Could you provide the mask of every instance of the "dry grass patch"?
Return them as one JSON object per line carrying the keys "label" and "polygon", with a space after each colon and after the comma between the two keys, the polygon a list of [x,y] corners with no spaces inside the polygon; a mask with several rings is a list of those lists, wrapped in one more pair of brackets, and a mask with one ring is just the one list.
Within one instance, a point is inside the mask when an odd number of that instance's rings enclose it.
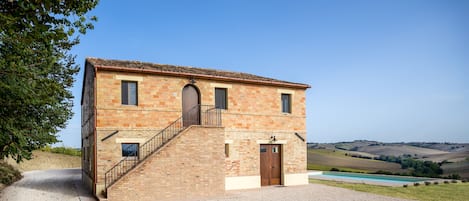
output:
{"label": "dry grass patch", "polygon": [[4,188],[5,186],[10,184],[22,178],[22,176],[20,172],[12,166],[3,161],[0,160],[0,190]]}
{"label": "dry grass patch", "polygon": [[420,156],[430,155],[441,154],[448,154],[449,152],[432,149],[425,148],[406,145],[387,145],[383,146],[364,146],[357,149],[357,151],[359,151],[373,154],[378,155],[395,156],[399,156],[407,154]]}
{"label": "dry grass patch", "polygon": [[18,164],[12,159],[8,159],[7,162],[22,172],[26,171],[39,170],[55,169],[72,168],[81,168],[81,158],[78,156],[73,156],[53,153],[36,150],[37,151],[33,151],[32,160],[24,160],[22,163]]}
{"label": "dry grass patch", "polygon": [[441,166],[442,169],[445,176],[452,174],[457,174],[461,176],[461,178],[468,179],[469,179],[469,161],[465,161],[453,163],[448,163]]}

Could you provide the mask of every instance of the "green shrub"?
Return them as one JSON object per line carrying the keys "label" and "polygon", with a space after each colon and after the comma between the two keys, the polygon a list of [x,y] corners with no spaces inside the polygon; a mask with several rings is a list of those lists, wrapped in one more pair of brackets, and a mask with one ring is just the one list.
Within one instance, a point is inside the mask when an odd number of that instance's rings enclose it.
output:
{"label": "green shrub", "polygon": [[49,152],[53,153],[57,153],[62,154],[74,156],[81,156],[81,150],[77,148],[63,147],[50,147],[50,145],[46,145],[45,147],[41,148],[41,151]]}
{"label": "green shrub", "polygon": [[434,185],[438,185],[440,183],[438,181],[434,181]]}
{"label": "green shrub", "polygon": [[395,174],[389,171],[381,170],[379,170],[375,172],[372,174],[377,174],[390,175],[391,175]]}
{"label": "green shrub", "polygon": [[426,186],[430,185],[432,183],[428,181],[426,181],[424,182]]}
{"label": "green shrub", "polygon": [[408,184],[404,184],[403,187],[407,188],[408,186]]}
{"label": "green shrub", "polygon": [[448,179],[452,179],[456,180],[461,178],[462,177],[458,174],[456,173],[452,173],[454,174],[451,174],[447,176],[443,177],[444,178]]}
{"label": "green shrub", "polygon": [[50,152],[51,152],[51,146],[49,145],[44,146],[42,149],[41,147],[41,151]]}
{"label": "green shrub", "polygon": [[419,183],[414,183],[414,186],[419,186],[421,184]]}
{"label": "green shrub", "polygon": [[445,180],[444,182],[445,184],[449,184],[449,181]]}
{"label": "green shrub", "polygon": [[401,169],[409,169],[411,173],[411,176],[420,177],[440,177],[440,176],[443,172],[443,170],[440,163],[436,163],[431,161],[423,161],[416,159],[410,158],[409,156],[411,155],[397,156],[391,156],[381,155],[373,159],[378,160],[390,162],[401,164]]}
{"label": "green shrub", "polygon": [[451,180],[452,183],[458,183],[458,181],[456,180]]}
{"label": "green shrub", "polygon": [[340,171],[340,169],[336,168],[331,168],[330,171]]}
{"label": "green shrub", "polygon": [[22,176],[20,172],[12,166],[3,161],[0,161],[0,183],[7,185],[8,185],[22,178]]}

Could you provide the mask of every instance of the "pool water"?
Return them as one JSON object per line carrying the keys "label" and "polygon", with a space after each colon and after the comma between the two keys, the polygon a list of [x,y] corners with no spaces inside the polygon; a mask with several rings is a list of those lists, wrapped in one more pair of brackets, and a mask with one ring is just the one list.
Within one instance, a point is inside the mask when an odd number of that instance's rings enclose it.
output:
{"label": "pool water", "polygon": [[355,173],[333,172],[322,172],[322,174],[311,176],[310,177],[312,178],[316,178],[321,179],[321,178],[333,180],[351,180],[365,182],[376,182],[380,183],[399,184],[405,184],[430,180],[429,178],[408,177],[400,176],[381,175],[367,174]]}

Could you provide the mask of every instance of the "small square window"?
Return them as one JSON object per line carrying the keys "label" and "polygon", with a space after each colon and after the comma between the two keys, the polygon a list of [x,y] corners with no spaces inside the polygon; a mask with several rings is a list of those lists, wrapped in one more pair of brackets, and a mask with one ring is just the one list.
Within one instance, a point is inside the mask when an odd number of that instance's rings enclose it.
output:
{"label": "small square window", "polygon": [[267,152],[267,148],[265,147],[260,147],[260,151],[261,153],[266,152]]}
{"label": "small square window", "polygon": [[229,144],[225,144],[225,157],[229,157]]}
{"label": "small square window", "polygon": [[121,88],[121,95],[122,105],[137,105],[138,103],[138,89],[137,82],[133,81],[122,81]]}
{"label": "small square window", "polygon": [[272,153],[278,153],[279,152],[279,148],[277,146],[273,146],[275,147],[272,147]]}
{"label": "small square window", "polygon": [[139,144],[137,143],[122,143],[122,156],[125,157],[137,157],[138,155],[138,150]]}
{"label": "small square window", "polygon": [[281,94],[282,111],[284,113],[291,113],[291,95],[289,94]]}
{"label": "small square window", "polygon": [[219,109],[228,109],[227,106],[227,89],[225,88],[215,88],[215,107]]}

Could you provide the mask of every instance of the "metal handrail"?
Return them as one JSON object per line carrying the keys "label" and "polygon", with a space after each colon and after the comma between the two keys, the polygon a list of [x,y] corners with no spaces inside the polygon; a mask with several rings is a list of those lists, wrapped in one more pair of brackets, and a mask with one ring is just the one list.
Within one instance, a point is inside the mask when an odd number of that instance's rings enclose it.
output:
{"label": "metal handrail", "polygon": [[192,125],[201,125],[220,126],[222,125],[221,116],[221,110],[210,105],[196,105],[187,112],[163,129],[140,146],[139,149],[132,153],[138,157],[125,157],[105,173],[105,186],[106,192],[109,187],[144,160],[157,151],[186,128]]}

